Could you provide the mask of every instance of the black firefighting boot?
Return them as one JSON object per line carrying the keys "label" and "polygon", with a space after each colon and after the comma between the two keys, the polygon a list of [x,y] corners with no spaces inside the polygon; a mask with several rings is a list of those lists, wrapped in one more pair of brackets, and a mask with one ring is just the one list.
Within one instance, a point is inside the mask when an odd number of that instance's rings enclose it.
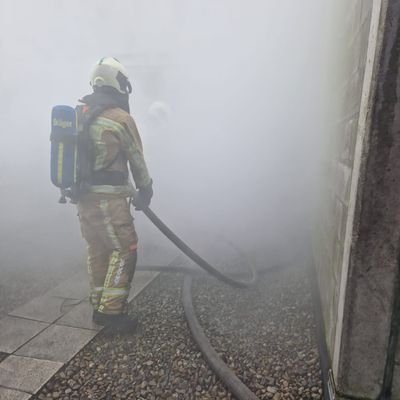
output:
{"label": "black firefighting boot", "polygon": [[93,322],[98,325],[104,326],[107,330],[108,333],[122,334],[127,333],[131,333],[135,332],[138,326],[138,320],[137,316],[131,316],[126,313],[122,314],[114,315],[105,314],[95,310],[93,313]]}

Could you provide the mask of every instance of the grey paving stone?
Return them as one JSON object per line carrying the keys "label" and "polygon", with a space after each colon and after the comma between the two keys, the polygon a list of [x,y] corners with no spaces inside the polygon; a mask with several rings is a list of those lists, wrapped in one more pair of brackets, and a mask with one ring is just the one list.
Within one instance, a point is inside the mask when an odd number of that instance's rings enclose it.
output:
{"label": "grey paving stone", "polygon": [[52,325],[18,350],[15,354],[18,355],[54,361],[67,362],[85,345],[96,335],[97,331],[56,325]]}
{"label": "grey paving stone", "polygon": [[89,282],[88,275],[86,271],[82,270],[82,271],[75,274],[69,279],[47,292],[47,295],[51,296],[60,297],[71,299],[81,300],[89,296]]}
{"label": "grey paving stone", "polygon": [[31,394],[19,391],[0,387],[0,399],[3,400],[27,400],[31,398]]}
{"label": "grey paving stone", "polygon": [[85,300],[63,316],[63,317],[56,321],[56,325],[64,325],[68,326],[88,329],[92,329],[98,331],[103,328],[97,325],[92,322],[92,315],[93,309],[91,305],[88,300]]}
{"label": "grey paving stone", "polygon": [[159,272],[139,271],[138,270],[135,274],[132,284],[132,288],[129,295],[128,300],[128,302],[132,301],[150,282],[158,276]]}
{"label": "grey paving stone", "polygon": [[58,297],[53,297],[46,294],[36,298],[10,312],[9,315],[39,321],[51,323],[70,310],[73,306],[77,304],[78,300],[67,299]]}
{"label": "grey paving stone", "polygon": [[[58,320],[56,321],[56,325],[61,325],[95,330],[98,331],[103,328],[97,325],[92,322],[92,315],[93,309],[88,300],[86,300],[81,303],[75,307]],[[138,271],[135,275],[133,283],[133,287],[130,294],[128,301],[130,301],[140,293],[158,274],[158,272]]]}
{"label": "grey paving stone", "polygon": [[50,325],[49,324],[41,322],[23,319],[16,317],[7,316],[0,320],[0,352],[12,353],[41,331]]}
{"label": "grey paving stone", "polygon": [[31,393],[36,393],[63,365],[63,363],[44,360],[39,360],[30,358],[11,355],[0,363],[0,385],[11,389],[15,389]]}

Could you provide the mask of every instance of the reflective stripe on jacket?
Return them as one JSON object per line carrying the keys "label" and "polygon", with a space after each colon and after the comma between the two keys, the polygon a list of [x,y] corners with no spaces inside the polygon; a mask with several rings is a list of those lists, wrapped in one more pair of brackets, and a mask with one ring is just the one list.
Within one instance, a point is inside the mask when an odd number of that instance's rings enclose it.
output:
{"label": "reflective stripe on jacket", "polygon": [[113,185],[90,185],[89,192],[100,193],[116,194],[124,196],[131,196],[134,189],[129,179],[129,174],[128,165],[137,188],[148,185],[151,181],[144,158],[142,143],[135,123],[131,115],[119,108],[112,108],[101,113],[90,126],[89,134],[92,141],[94,154],[93,159],[93,172],[99,171],[103,172],[120,172],[126,179],[126,184],[117,186]]}

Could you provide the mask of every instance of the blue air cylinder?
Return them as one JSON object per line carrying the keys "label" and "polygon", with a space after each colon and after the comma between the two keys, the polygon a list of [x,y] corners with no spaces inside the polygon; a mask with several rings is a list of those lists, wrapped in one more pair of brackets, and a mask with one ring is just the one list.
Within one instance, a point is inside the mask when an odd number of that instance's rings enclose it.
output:
{"label": "blue air cylinder", "polygon": [[77,119],[75,109],[69,106],[63,105],[58,105],[53,107],[51,117],[51,134],[50,138],[51,142],[51,181],[55,186],[59,187],[62,191],[72,187],[76,184],[77,178]]}

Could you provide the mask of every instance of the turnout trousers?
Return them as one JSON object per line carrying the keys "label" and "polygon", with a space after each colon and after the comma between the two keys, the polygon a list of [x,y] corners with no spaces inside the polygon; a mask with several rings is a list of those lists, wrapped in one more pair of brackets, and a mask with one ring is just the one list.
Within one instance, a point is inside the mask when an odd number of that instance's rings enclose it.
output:
{"label": "turnout trousers", "polygon": [[128,202],[126,198],[113,195],[94,193],[87,193],[78,201],[78,212],[82,234],[87,243],[88,256],[87,264],[90,281],[90,301],[94,309],[102,313],[112,315],[127,313],[127,301],[131,284],[135,270],[137,258],[137,244],[138,240]]}

